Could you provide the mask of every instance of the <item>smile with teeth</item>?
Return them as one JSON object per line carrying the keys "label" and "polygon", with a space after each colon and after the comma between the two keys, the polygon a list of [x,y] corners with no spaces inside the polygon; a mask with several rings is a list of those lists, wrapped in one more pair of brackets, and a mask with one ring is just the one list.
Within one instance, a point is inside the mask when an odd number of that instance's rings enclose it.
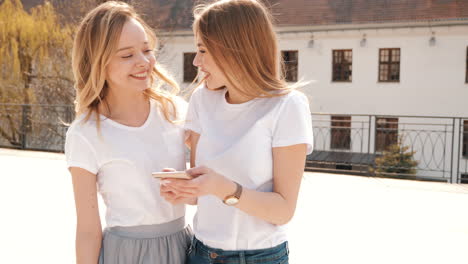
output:
{"label": "smile with teeth", "polygon": [[143,73],[133,74],[130,76],[135,77],[140,79],[143,78],[143,79],[146,78],[148,73],[146,72],[141,72]]}

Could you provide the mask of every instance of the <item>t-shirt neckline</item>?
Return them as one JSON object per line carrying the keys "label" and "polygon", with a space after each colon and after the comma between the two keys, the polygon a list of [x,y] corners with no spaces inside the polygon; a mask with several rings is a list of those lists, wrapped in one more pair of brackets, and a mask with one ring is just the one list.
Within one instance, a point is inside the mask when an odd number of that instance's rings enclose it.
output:
{"label": "t-shirt neckline", "polygon": [[144,123],[140,126],[135,127],[133,126],[129,126],[122,124],[107,117],[101,114],[101,120],[113,126],[123,129],[127,130],[131,130],[135,131],[136,130],[140,130],[144,129],[148,126],[151,121],[153,114],[154,103],[153,100],[150,100],[150,111]]}
{"label": "t-shirt neckline", "polygon": [[222,98],[222,104],[225,108],[236,109],[241,109],[246,107],[252,104],[260,98],[254,98],[246,102],[237,104],[232,104],[227,101],[226,96],[228,89],[226,88],[225,87],[222,93],[221,92]]}

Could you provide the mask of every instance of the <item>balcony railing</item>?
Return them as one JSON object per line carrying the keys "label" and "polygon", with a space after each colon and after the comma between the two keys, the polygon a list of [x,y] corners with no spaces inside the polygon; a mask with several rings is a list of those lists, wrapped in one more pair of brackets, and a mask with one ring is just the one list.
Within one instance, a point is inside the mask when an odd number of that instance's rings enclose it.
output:
{"label": "balcony railing", "polygon": [[[314,152],[307,157],[307,170],[323,171],[375,176],[382,175],[403,178],[420,179],[464,183],[468,183],[468,156],[467,152],[468,136],[468,118],[454,117],[419,116],[362,115],[353,115],[312,113],[314,136]],[[390,152],[392,145],[394,153],[397,145],[401,155],[404,152],[411,156],[415,172],[408,173],[408,164],[401,160],[402,156]],[[401,159],[396,161],[391,159]]]}
{"label": "balcony railing", "polygon": [[[314,152],[307,157],[306,170],[375,176],[379,175],[403,178],[443,181],[457,183],[468,183],[468,118],[456,117],[367,115],[354,115],[313,113]],[[34,105],[0,104],[0,147],[61,152],[63,148],[67,126],[74,118],[73,106],[67,105]],[[388,151],[391,146],[398,143],[402,149],[406,147],[406,153],[412,153],[411,159],[415,161],[414,171],[408,170],[408,165],[403,162],[381,162],[391,158]]]}

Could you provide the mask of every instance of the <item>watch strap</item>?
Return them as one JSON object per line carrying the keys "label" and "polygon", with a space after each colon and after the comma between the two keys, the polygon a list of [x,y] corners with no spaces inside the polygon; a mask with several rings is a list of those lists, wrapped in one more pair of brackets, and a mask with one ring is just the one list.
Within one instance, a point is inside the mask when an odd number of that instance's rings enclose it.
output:
{"label": "watch strap", "polygon": [[242,193],[243,188],[242,187],[239,183],[235,182],[234,182],[236,185],[236,189],[234,193],[226,196],[223,200],[223,203],[227,204],[226,202],[228,199],[235,198],[239,200]]}

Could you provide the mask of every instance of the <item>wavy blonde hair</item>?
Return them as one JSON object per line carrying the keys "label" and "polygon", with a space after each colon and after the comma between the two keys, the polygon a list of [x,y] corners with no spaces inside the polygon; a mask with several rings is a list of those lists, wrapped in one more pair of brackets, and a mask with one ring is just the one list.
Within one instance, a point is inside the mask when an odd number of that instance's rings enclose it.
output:
{"label": "wavy blonde hair", "polygon": [[[72,54],[72,66],[75,79],[75,88],[76,92],[75,109],[78,118],[81,114],[86,114],[84,121],[88,121],[90,117],[94,112],[96,115],[96,119],[98,130],[100,125],[99,110],[99,106],[103,101],[108,93],[109,89],[106,79],[106,68],[111,58],[116,51],[121,32],[125,23],[130,19],[134,19],[142,25],[148,37],[150,46],[157,47],[157,39],[155,34],[151,28],[142,20],[131,6],[123,2],[113,1],[109,1],[100,5],[88,13],[79,25],[74,42]],[[156,63],[150,75],[150,87],[143,92],[148,97],[157,101],[166,120],[173,123],[177,117],[176,110],[176,106],[173,100],[174,95],[179,92],[179,88],[177,84],[165,71],[161,66]],[[172,87],[171,91],[160,89],[163,84],[168,84]]]}
{"label": "wavy blonde hair", "polygon": [[[247,97],[271,97],[283,95],[295,88],[301,86],[301,82],[290,86],[284,79],[284,75],[280,70],[281,63],[277,37],[273,26],[271,13],[261,2],[254,0],[222,0],[207,4],[202,4],[195,7],[193,29],[194,33],[203,43],[212,56],[216,64],[236,90]],[[201,80],[200,84],[205,80]]]}

